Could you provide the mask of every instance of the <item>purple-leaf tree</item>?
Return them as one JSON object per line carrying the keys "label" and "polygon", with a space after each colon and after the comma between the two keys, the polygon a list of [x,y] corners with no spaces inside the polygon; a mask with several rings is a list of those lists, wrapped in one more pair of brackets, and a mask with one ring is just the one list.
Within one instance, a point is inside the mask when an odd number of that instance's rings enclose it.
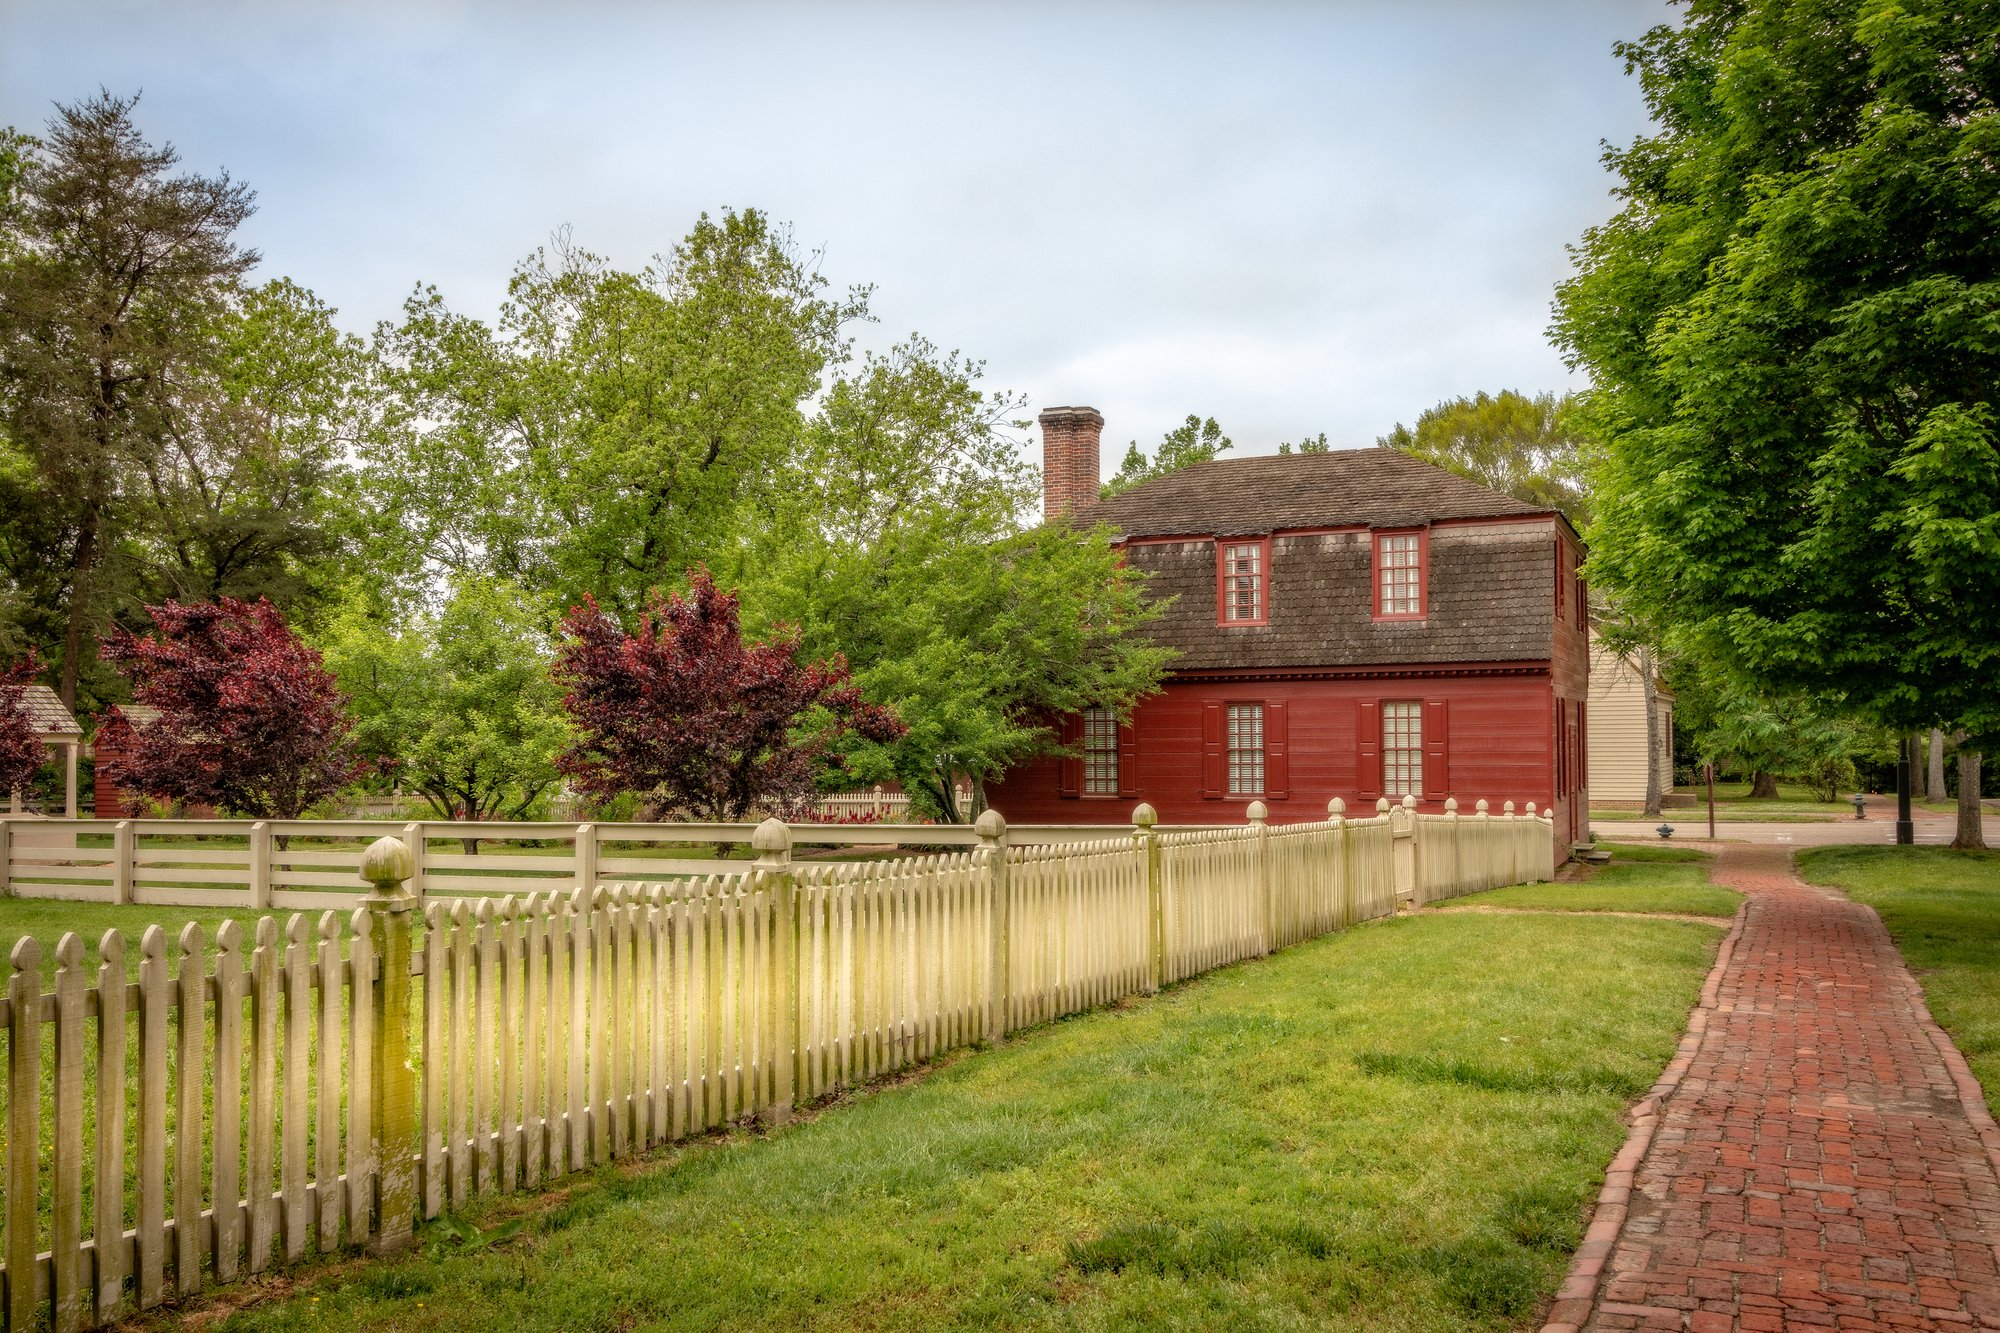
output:
{"label": "purple-leaf tree", "polygon": [[718,590],[707,570],[700,569],[685,596],[652,594],[637,632],[628,634],[589,598],[563,621],[565,638],[553,668],[578,736],[556,763],[580,790],[602,798],[629,791],[642,794],[648,819],[673,813],[710,821],[736,821],[759,809],[796,816],[811,805],[820,776],[848,736],[893,741],[905,730],[893,712],[864,700],[843,659],[807,664],[799,661],[797,633],[786,629],[764,643],[744,643],[736,595]]}
{"label": "purple-leaf tree", "polygon": [[160,710],[157,720],[137,730],[114,708],[99,734],[99,746],[120,756],[107,765],[117,784],[161,799],[210,804],[229,812],[257,818],[294,818],[359,775],[345,700],[316,650],[304,643],[269,602],[222,598],[219,602],[148,607],[156,633],[141,636],[120,629],[102,640],[102,653],[131,681],[136,701]]}
{"label": "purple-leaf tree", "polygon": [[41,665],[31,650],[26,658],[0,671],[0,801],[25,788],[33,781],[47,758],[43,744],[24,706],[23,699],[26,686],[33,683]]}

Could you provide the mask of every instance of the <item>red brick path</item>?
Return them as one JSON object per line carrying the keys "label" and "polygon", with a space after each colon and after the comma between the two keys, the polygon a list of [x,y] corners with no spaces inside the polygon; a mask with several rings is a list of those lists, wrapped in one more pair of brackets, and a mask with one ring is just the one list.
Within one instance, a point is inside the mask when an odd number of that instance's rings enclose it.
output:
{"label": "red brick path", "polygon": [[1713,878],[1750,895],[1738,938],[1711,985],[1712,1008],[1697,1012],[1661,1104],[1636,1107],[1634,1141],[1613,1165],[1592,1231],[1550,1315],[1550,1328],[1727,1330],[2000,1328],[2000,1181],[1991,1150],[2000,1140],[1961,1058],[1930,1021],[1916,985],[1872,910],[1798,882],[1782,847],[1728,847],[1720,853]]}

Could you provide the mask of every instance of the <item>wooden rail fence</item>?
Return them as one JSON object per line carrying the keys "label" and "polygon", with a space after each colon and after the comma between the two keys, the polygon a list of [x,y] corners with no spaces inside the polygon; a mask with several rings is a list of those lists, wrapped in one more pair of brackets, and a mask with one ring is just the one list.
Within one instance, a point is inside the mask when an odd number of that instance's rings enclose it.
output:
{"label": "wooden rail fence", "polygon": [[[80,1330],[315,1251],[406,1246],[417,1223],[486,1195],[526,1189],[738,1118],[784,1122],[795,1104],[963,1046],[1162,985],[1434,897],[1553,874],[1551,826],[1533,814],[1419,816],[1384,802],[1371,818],[1348,820],[1337,800],[1325,821],[1269,828],[1260,802],[1240,828],[1164,832],[1144,805],[1131,828],[1038,834],[983,815],[968,849],[883,861],[820,865],[795,861],[792,831],[774,819],[753,831],[756,862],[673,882],[588,881],[565,890],[423,902],[411,891],[419,859],[395,837],[375,841],[357,867],[372,889],[353,908],[221,926],[211,945],[200,926],[145,929],[132,982],[120,932],[106,931],[93,969],[75,933],[56,944],[53,991],[42,991],[40,943],[19,940],[0,1016],[7,1038],[1,1302],[9,1329]],[[1406,846],[1412,873],[1399,885],[1397,853]]]}

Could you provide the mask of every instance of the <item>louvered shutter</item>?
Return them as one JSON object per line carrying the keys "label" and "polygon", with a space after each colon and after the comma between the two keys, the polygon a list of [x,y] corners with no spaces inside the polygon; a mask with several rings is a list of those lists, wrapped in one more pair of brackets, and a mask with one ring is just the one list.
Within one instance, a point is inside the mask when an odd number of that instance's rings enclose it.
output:
{"label": "louvered shutter", "polygon": [[1083,771],[1083,761],[1078,750],[1082,737],[1082,722],[1080,717],[1070,716],[1062,721],[1059,731],[1060,739],[1068,752],[1059,760],[1059,795],[1064,798],[1075,798],[1080,796]]}
{"label": "louvered shutter", "polygon": [[1138,742],[1135,713],[1131,720],[1120,726],[1118,733],[1118,794],[1123,797],[1134,797],[1139,794],[1138,769]]}
{"label": "louvered shutter", "polygon": [[1203,707],[1202,756],[1202,796],[1207,799],[1220,799],[1226,791],[1225,706],[1219,702],[1206,702]]}
{"label": "louvered shutter", "polygon": [[1423,775],[1424,799],[1439,802],[1453,794],[1450,785],[1448,763],[1448,717],[1447,700],[1426,698],[1423,702],[1421,723],[1424,758]]}
{"label": "louvered shutter", "polygon": [[1265,793],[1267,799],[1286,799],[1289,793],[1288,706],[1283,702],[1267,702],[1264,707]]}
{"label": "louvered shutter", "polygon": [[1360,796],[1372,800],[1382,795],[1382,770],[1381,755],[1382,727],[1379,701],[1365,701],[1360,704],[1357,731],[1357,749],[1358,763],[1357,784]]}

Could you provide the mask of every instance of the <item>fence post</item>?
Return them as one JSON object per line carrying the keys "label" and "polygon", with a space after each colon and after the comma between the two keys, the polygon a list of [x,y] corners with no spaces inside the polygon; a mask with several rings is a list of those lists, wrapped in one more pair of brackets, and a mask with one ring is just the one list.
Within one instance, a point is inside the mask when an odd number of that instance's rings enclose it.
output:
{"label": "fence post", "polygon": [[1267,824],[1269,809],[1262,800],[1253,800],[1246,809],[1246,819],[1252,832],[1254,866],[1252,891],[1261,919],[1260,941],[1262,957],[1269,955],[1275,948],[1276,924],[1273,897],[1273,878],[1270,862],[1270,844]]}
{"label": "fence post", "polygon": [[974,821],[974,830],[981,840],[975,854],[990,893],[988,979],[986,991],[986,1041],[996,1045],[1005,1038],[1010,1015],[1009,896],[1006,856],[1006,822],[999,812],[989,808]]}
{"label": "fence post", "polygon": [[777,1030],[773,1038],[776,1053],[773,1101],[763,1117],[769,1125],[783,1126],[791,1119],[801,1060],[798,1019],[800,996],[798,957],[799,922],[797,881],[791,857],[792,840],[788,826],[776,817],[763,820],[752,833],[751,846],[758,854],[756,864],[758,876],[772,891],[775,921],[775,947],[772,952],[770,985]]}
{"label": "fence post", "polygon": [[420,1150],[416,1074],[410,1060],[409,1012],[411,981],[412,920],[417,898],[407,887],[417,868],[410,847],[391,836],[375,841],[363,855],[359,875],[373,887],[360,903],[368,912],[371,949],[375,962],[372,990],[372,1068],[370,1072],[369,1139],[376,1170],[376,1210],[369,1247],[376,1254],[397,1251],[412,1245],[417,1199],[415,1154]]}
{"label": "fence post", "polygon": [[407,890],[420,904],[429,897],[427,876],[425,866],[427,855],[427,844],[421,823],[411,822],[403,826],[402,840],[410,857],[410,869]]}
{"label": "fence post", "polygon": [[577,827],[574,842],[574,857],[576,869],[576,887],[587,890],[594,887],[599,877],[600,839],[596,825],[585,823]]}
{"label": "fence post", "polygon": [[1147,937],[1149,961],[1146,994],[1157,993],[1163,981],[1165,969],[1165,949],[1161,853],[1156,832],[1157,812],[1150,804],[1142,802],[1133,812],[1135,846],[1143,867],[1147,886]]}
{"label": "fence post", "polygon": [[136,834],[131,820],[125,818],[114,825],[112,869],[114,892],[114,901],[120,904],[131,904],[134,900],[134,885],[136,877]]}
{"label": "fence post", "polygon": [[11,878],[11,867],[13,828],[13,822],[0,813],[0,897],[14,897],[15,893]]}
{"label": "fence post", "polygon": [[271,905],[272,843],[268,821],[253,822],[249,831],[248,877],[251,909],[255,911],[266,911]]}

